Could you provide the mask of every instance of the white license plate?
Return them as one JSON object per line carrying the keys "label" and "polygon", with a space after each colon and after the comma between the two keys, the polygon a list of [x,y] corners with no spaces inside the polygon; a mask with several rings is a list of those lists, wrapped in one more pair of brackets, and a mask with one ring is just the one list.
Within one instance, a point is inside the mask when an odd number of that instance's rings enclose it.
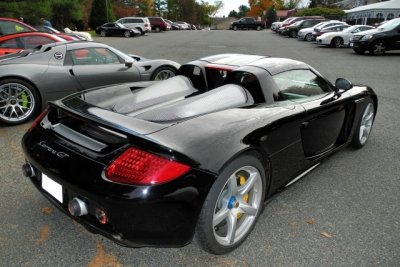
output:
{"label": "white license plate", "polygon": [[42,188],[55,198],[60,202],[63,203],[63,193],[62,186],[58,183],[53,180],[46,175],[44,174],[42,174]]}
{"label": "white license plate", "polygon": [[352,43],[350,43],[350,47],[353,47],[355,45]]}

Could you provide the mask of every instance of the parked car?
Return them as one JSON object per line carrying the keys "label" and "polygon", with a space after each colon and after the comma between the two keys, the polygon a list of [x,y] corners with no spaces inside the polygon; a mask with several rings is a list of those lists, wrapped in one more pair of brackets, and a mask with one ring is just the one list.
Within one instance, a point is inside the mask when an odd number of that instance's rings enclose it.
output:
{"label": "parked car", "polygon": [[165,19],[166,22],[171,25],[171,30],[182,30],[183,28],[177,23],[170,20]]}
{"label": "parked car", "polygon": [[154,30],[156,32],[165,31],[169,30],[168,26],[170,26],[163,18],[159,17],[148,17],[149,21],[150,21],[152,30]]}
{"label": "parked car", "polygon": [[85,40],[87,39],[82,38],[82,37],[75,34],[69,33],[63,33],[53,28],[48,26],[44,26],[38,25],[39,26],[35,26],[35,27],[38,31],[56,35],[68,41]]}
{"label": "parked car", "polygon": [[41,32],[20,32],[22,33],[17,33],[6,35],[0,37],[0,56],[12,53],[15,53],[25,49],[32,49],[44,44],[60,42],[65,42],[65,39],[55,35]]}
{"label": "parked car", "polygon": [[[228,74],[223,85],[211,90],[201,91],[193,87],[189,77],[180,75],[156,84],[132,83],[83,91],[54,102],[37,118],[23,138],[22,145],[26,160],[22,167],[24,175],[29,178],[38,191],[56,207],[90,230],[126,246],[183,246],[195,239],[204,250],[216,254],[225,254],[235,249],[248,237],[255,225],[266,202],[280,189],[293,183],[315,168],[332,154],[350,144],[359,149],[365,145],[371,132],[377,108],[377,96],[370,87],[362,85],[353,86],[347,79],[339,78],[334,85],[307,64],[290,59],[242,55],[242,65]],[[229,64],[231,56],[240,64],[237,55],[222,55],[203,59],[211,63]]]}
{"label": "parked car", "polygon": [[315,39],[319,36],[320,36],[326,33],[333,32],[340,32],[350,27],[350,25],[346,24],[341,24],[343,25],[338,25],[327,27],[322,28],[318,30],[314,30],[313,35]]}
{"label": "parked car", "polygon": [[368,50],[371,54],[376,55],[383,55],[386,51],[393,50],[400,50],[400,18],[396,18],[398,19],[393,19],[383,24],[376,29],[365,31],[361,33],[356,33],[351,37],[350,41],[350,45],[356,53],[361,54]]}
{"label": "parked car", "polygon": [[283,35],[286,35],[292,38],[297,38],[297,35],[300,30],[305,28],[309,28],[314,26],[326,20],[324,19],[318,18],[320,19],[311,19],[301,20],[296,23],[287,26],[285,32],[283,32]]}
{"label": "parked car", "polygon": [[15,19],[7,18],[1,18],[0,16],[0,36],[5,35],[22,32],[28,32],[35,31],[37,30],[33,27],[27,24]]}
{"label": "parked car", "polygon": [[[314,31],[314,29],[328,22],[333,22],[331,21],[323,21],[314,26],[315,27],[306,28],[299,30],[298,34],[297,36],[298,40],[307,41],[311,41],[313,40],[313,36],[312,34]],[[337,22],[341,22],[339,21],[334,21]]]}
{"label": "parked car", "polygon": [[231,23],[230,28],[231,29],[235,31],[239,29],[253,29],[258,31],[264,28],[265,26],[265,24],[261,21],[259,21],[252,17],[245,17]]}
{"label": "parked car", "polygon": [[191,25],[186,22],[182,21],[177,21],[176,23],[182,28],[180,29],[187,30],[191,30]]}
{"label": "parked car", "polygon": [[293,24],[299,21],[309,19],[325,19],[324,17],[320,16],[304,16],[302,17],[291,17],[287,19],[284,21],[283,22],[281,26],[277,31],[277,32],[281,34],[283,29],[288,26]]}
{"label": "parked car", "polygon": [[146,33],[151,32],[152,29],[151,26],[149,19],[146,17],[125,17],[116,21],[116,23],[119,23],[125,26],[126,27],[140,31],[141,35],[143,35]]}
{"label": "parked car", "polygon": [[282,22],[281,21],[277,21],[272,23],[270,28],[271,30],[276,32],[278,28],[282,25]]}
{"label": "parked car", "polygon": [[110,36],[123,36],[129,38],[129,37],[133,37],[141,35],[141,32],[135,29],[128,28],[123,25],[119,23],[106,23],[96,28],[95,32],[103,37]]}
{"label": "parked car", "polygon": [[73,34],[78,36],[82,39],[86,40],[87,41],[93,41],[91,34],[88,32],[72,30],[67,27],[63,29],[66,34]]}
{"label": "parked car", "polygon": [[374,27],[366,25],[354,25],[342,31],[336,32],[329,32],[322,35],[316,38],[317,43],[323,45],[329,46],[335,48],[337,48],[343,46],[349,46],[349,41],[352,34],[355,34],[364,31],[374,29]]}
{"label": "parked car", "polygon": [[101,86],[126,82],[160,80],[174,76],[180,65],[173,61],[160,59],[150,60],[134,55],[127,55],[116,49],[101,43],[79,41],[73,42],[44,45],[37,51],[22,51],[21,53],[0,57],[0,121],[9,124],[20,124],[36,116],[38,111],[46,106],[47,102],[84,89]]}

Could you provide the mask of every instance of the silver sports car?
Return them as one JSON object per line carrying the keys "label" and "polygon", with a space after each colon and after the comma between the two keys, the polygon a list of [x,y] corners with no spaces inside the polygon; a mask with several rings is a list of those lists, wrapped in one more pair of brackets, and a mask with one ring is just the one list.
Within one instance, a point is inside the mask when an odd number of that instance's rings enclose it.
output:
{"label": "silver sports car", "polygon": [[30,119],[46,106],[48,101],[55,100],[80,90],[113,84],[138,81],[162,80],[175,76],[176,72],[180,65],[173,61],[160,59],[150,60],[134,55],[128,55],[116,49],[104,44],[92,42],[68,42],[62,43],[45,45],[33,51],[23,51],[19,53],[0,57],[0,121],[9,124],[20,124]]}

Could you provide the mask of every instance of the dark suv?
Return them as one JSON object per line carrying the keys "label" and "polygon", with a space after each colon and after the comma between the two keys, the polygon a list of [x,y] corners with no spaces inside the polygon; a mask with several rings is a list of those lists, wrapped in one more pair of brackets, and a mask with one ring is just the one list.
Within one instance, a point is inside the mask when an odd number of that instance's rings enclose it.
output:
{"label": "dark suv", "polygon": [[393,19],[383,24],[377,28],[372,30],[364,31],[360,33],[354,34],[350,39],[350,45],[357,54],[361,54],[368,50],[371,54],[378,55],[383,55],[386,51],[391,50],[400,50],[400,18],[396,18],[398,19]]}
{"label": "dark suv", "polygon": [[287,35],[292,38],[297,38],[298,31],[304,28],[309,28],[314,26],[321,22],[326,21],[325,19],[319,18],[317,19],[308,19],[300,21],[296,23],[290,25],[285,28],[282,32],[283,35]]}
{"label": "dark suv", "polygon": [[149,20],[151,25],[152,30],[154,30],[156,32],[165,31],[169,30],[170,25],[162,18],[160,17],[148,17]]}

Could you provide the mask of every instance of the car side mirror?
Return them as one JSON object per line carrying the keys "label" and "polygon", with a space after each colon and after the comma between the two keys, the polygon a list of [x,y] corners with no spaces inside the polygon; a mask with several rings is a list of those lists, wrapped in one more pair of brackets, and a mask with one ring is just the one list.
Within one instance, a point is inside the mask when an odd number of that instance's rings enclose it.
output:
{"label": "car side mirror", "polygon": [[351,82],[344,78],[338,78],[335,82],[335,87],[339,90],[344,90],[346,91],[352,88],[353,86],[353,84]]}
{"label": "car side mirror", "polygon": [[133,59],[131,60],[125,60],[124,65],[125,63],[125,66],[129,68],[133,66],[134,59],[133,61]]}

